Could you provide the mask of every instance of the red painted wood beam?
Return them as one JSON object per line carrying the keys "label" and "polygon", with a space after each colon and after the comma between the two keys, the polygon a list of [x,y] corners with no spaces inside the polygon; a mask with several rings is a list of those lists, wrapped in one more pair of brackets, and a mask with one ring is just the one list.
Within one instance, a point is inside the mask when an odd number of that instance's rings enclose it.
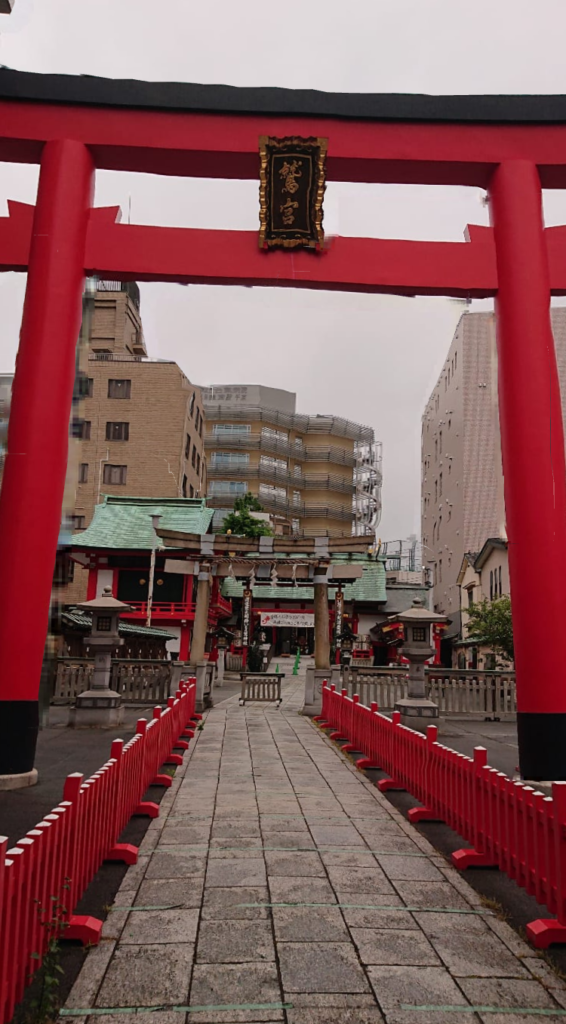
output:
{"label": "red painted wood beam", "polygon": [[543,187],[566,188],[566,125],[553,124],[521,125],[359,122],[327,118],[232,115],[83,107],[79,105],[49,104],[0,100],[0,161],[39,162],[43,142],[53,138],[77,139],[88,145],[98,168],[196,177],[257,179],[259,175],[258,139],[261,134],[319,136],[329,137],[328,179],[337,181],[468,185],[486,187],[494,168],[506,159],[526,159],[538,164]]}
{"label": "red painted wood beam", "polygon": [[[349,238],[328,239],[328,249],[321,253],[306,252],[260,251],[256,232],[220,231],[116,224],[119,207],[94,209],[91,214],[86,247],[86,272],[114,280],[163,281],[188,283],[301,288],[410,295],[442,295],[476,298],[493,296],[498,289],[492,229],[471,225],[466,230],[467,242],[421,242],[404,240]],[[34,207],[9,200],[9,216],[0,220],[0,271],[27,269]],[[566,226],[547,229],[546,234],[550,265],[551,289],[554,295],[566,295]]]}
{"label": "red painted wood beam", "polygon": [[104,224],[95,219],[91,224],[86,248],[87,272],[112,279],[167,280],[185,283],[269,286],[368,292],[485,297],[496,292],[495,258],[493,244],[422,242],[341,237],[329,240],[328,248],[320,253],[304,251],[263,251],[259,249],[257,232],[187,229]]}
{"label": "red painted wood beam", "polygon": [[35,206],[8,200],[8,217],[0,217],[0,271],[27,271],[29,261],[30,247]]}

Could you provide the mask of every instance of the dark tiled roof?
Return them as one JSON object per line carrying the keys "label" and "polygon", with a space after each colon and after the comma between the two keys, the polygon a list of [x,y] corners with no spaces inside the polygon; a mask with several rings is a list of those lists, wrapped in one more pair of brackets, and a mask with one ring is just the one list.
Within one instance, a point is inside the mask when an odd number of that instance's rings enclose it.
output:
{"label": "dark tiled roof", "polygon": [[[120,620],[118,630],[120,635],[133,635],[156,639],[171,640],[177,637],[163,629],[152,627],[148,627],[122,621]],[[92,617],[78,609],[70,608],[60,614],[63,626],[72,627],[85,631],[90,630],[92,623]]]}

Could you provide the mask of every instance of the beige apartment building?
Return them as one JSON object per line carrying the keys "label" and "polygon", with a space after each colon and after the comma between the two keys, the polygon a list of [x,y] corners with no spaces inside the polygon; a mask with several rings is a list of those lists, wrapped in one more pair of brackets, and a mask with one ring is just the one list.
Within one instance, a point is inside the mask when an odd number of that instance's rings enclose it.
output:
{"label": "beige apartment building", "polygon": [[285,518],[290,533],[299,536],[348,536],[354,533],[373,535],[379,518],[381,481],[380,446],[376,445],[373,429],[334,416],[324,415],[307,416],[296,413],[296,395],[287,391],[256,385],[216,385],[202,390],[206,420],[205,444],[207,451],[208,482],[207,503],[218,509],[231,509],[236,497],[249,491],[257,496],[266,511]]}
{"label": "beige apartment building", "polygon": [[[203,497],[206,491],[206,465],[204,455],[204,419],[200,390],[191,383],[175,362],[148,358],[141,324],[139,290],[135,283],[98,282],[88,315],[89,323],[79,362],[78,389],[80,397],[71,433],[80,441],[76,472],[73,529],[78,532],[90,524],[96,506],[107,495],[165,498],[178,497]],[[86,587],[77,565],[74,580],[63,596],[64,602],[79,600]]]}
{"label": "beige apartment building", "polygon": [[[454,636],[460,634],[460,592],[458,580],[465,554],[476,557],[488,539],[506,539],[502,465],[499,429],[495,316],[492,312],[464,313],[457,327],[441,373],[425,409],[422,422],[421,476],[422,482],[421,507],[423,566],[432,570],[434,610],[450,616],[452,623],[448,632]],[[551,312],[562,395],[563,416],[566,416],[566,308],[556,307]]]}

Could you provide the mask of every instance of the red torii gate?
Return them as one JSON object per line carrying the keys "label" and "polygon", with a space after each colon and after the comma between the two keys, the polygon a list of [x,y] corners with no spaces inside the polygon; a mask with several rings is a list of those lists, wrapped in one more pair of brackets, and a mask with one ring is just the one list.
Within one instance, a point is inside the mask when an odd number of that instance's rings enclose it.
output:
{"label": "red torii gate", "polygon": [[[531,633],[532,600],[541,583],[534,551],[545,552],[545,620],[550,638],[557,641],[563,628],[566,569],[566,476],[560,394],[549,312],[551,294],[566,294],[566,227],[543,230],[541,187],[566,188],[566,97],[445,97],[329,94],[302,91],[115,81],[85,77],[46,76],[1,70],[0,75],[0,160],[41,164],[36,207],[11,202],[8,218],[0,218],[0,270],[29,270],[14,388],[0,510],[0,775],[23,775],[33,768],[37,722],[37,700],[64,486],[77,339],[85,273],[107,278],[294,287],[393,293],[497,298],[500,415],[515,638],[521,771],[526,778],[566,779],[566,695],[553,642],[541,647]],[[194,230],[117,224],[117,209],[92,208],[95,168],[217,178],[259,178],[258,138],[262,135],[328,137],[327,179],[344,181],[471,185],[489,190],[493,228],[469,228],[466,243],[431,243],[338,237],[324,252],[261,252],[256,232]]]}

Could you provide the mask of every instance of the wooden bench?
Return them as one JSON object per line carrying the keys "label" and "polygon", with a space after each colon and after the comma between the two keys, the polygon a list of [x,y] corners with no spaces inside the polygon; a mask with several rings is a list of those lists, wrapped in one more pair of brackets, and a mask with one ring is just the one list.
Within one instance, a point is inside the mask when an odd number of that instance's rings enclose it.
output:
{"label": "wooden bench", "polygon": [[267,702],[276,703],[278,707],[282,702],[281,690],[281,683],[286,673],[257,673],[241,672],[242,685],[239,702],[242,707],[247,702]]}

